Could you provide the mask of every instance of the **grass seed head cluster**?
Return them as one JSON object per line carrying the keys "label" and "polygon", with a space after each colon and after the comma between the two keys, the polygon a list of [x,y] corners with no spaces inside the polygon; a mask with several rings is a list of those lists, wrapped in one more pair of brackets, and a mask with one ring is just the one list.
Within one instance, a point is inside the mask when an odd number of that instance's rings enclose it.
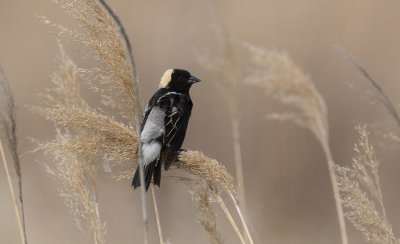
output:
{"label": "grass seed head cluster", "polygon": [[385,208],[383,203],[383,199],[378,172],[379,161],[377,160],[374,149],[369,140],[369,133],[366,126],[358,125],[356,129],[359,135],[359,139],[353,148],[356,154],[350,166],[342,166],[336,165],[335,170],[339,184],[339,188],[346,218],[361,232],[366,242],[371,243],[399,243],[399,239],[394,236],[391,226],[387,218]]}

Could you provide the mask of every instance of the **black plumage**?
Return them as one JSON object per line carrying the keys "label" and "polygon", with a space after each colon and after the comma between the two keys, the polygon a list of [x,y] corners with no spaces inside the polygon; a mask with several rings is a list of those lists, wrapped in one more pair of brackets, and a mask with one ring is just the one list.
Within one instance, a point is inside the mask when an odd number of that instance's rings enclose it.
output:
{"label": "black plumage", "polygon": [[[146,190],[147,190],[153,177],[154,184],[160,186],[162,164],[164,164],[164,169],[168,170],[175,158],[183,143],[185,136],[193,104],[189,95],[189,91],[193,83],[200,81],[199,79],[191,75],[188,71],[177,69],[170,69],[165,72],[160,83],[160,87],[150,100],[146,108],[141,129],[142,151],[144,162],[144,167]],[[135,173],[132,184],[136,189],[140,184],[139,167]]]}

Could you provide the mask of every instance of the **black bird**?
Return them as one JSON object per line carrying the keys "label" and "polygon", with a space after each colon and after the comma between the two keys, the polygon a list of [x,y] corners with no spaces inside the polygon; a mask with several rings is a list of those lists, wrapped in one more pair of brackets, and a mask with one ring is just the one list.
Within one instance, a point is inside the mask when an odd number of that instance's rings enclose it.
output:
{"label": "black bird", "polygon": [[[162,163],[164,164],[164,169],[168,170],[181,147],[184,140],[193,104],[190,97],[189,92],[191,85],[201,80],[191,75],[188,71],[180,69],[169,69],[163,75],[159,84],[159,88],[150,100],[146,108],[141,129],[142,154],[143,158],[146,190],[147,191],[153,176],[154,184],[160,187]],[[132,180],[132,185],[136,188],[140,186],[139,165]]]}

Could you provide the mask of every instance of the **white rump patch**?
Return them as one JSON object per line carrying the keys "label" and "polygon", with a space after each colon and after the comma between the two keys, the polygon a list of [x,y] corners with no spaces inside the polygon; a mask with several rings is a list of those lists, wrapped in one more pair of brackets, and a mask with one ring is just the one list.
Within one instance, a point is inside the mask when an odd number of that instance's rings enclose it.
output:
{"label": "white rump patch", "polygon": [[169,70],[165,71],[163,75],[159,84],[159,88],[164,88],[168,85],[171,80],[173,71],[175,70],[171,69],[167,69]]}
{"label": "white rump patch", "polygon": [[155,160],[159,157],[161,150],[161,143],[157,141],[154,140],[148,143],[143,143],[142,146],[142,152],[144,165],[147,165]]}

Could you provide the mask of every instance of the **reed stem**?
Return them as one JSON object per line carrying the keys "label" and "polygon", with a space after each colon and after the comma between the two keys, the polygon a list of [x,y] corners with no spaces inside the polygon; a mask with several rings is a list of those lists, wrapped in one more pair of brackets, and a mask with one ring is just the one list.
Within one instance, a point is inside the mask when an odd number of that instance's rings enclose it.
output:
{"label": "reed stem", "polygon": [[157,222],[158,232],[159,234],[160,244],[164,244],[164,240],[163,238],[161,225],[157,202],[156,195],[153,185],[150,186],[151,190],[153,199],[153,203],[155,211],[156,218]]}
{"label": "reed stem", "polygon": [[327,160],[331,183],[334,195],[339,225],[341,236],[342,244],[348,244],[348,240],[344,215],[343,209],[339,192],[338,184],[335,173],[334,168],[335,163],[334,163],[332,155],[329,146],[325,144],[327,143],[322,143],[323,147]]}
{"label": "reed stem", "polygon": [[234,230],[238,236],[241,241],[242,244],[244,244],[246,243],[234,220],[227,207],[226,206],[225,202],[223,200],[220,196],[219,194],[216,194],[215,198],[220,205],[228,219],[232,226]]}
{"label": "reed stem", "polygon": [[141,110],[139,101],[138,80],[132,49],[129,39],[121,22],[118,17],[115,13],[104,0],[100,0],[100,2],[106,10],[111,16],[114,20],[119,29],[125,43],[127,49],[128,55],[132,70],[132,77],[133,93],[135,105],[135,114],[136,126],[138,150],[138,154],[139,170],[141,189],[140,188],[142,203],[142,215],[144,231],[144,244],[148,244],[148,225],[147,206],[147,202],[145,186],[144,175],[144,167],[142,155],[141,130]]}
{"label": "reed stem", "polygon": [[248,239],[251,244],[254,244],[254,242],[251,235],[243,214],[240,207],[238,202],[235,197],[234,197],[232,193],[228,192],[228,194],[231,198],[234,204],[241,221],[244,229],[246,233]]}
{"label": "reed stem", "polygon": [[19,211],[18,203],[16,198],[10,174],[3,147],[2,141],[0,139],[0,152],[7,177],[9,187],[13,201],[13,203],[16,215],[18,225],[21,239],[22,244],[26,244],[26,241],[23,228],[21,219]]}

